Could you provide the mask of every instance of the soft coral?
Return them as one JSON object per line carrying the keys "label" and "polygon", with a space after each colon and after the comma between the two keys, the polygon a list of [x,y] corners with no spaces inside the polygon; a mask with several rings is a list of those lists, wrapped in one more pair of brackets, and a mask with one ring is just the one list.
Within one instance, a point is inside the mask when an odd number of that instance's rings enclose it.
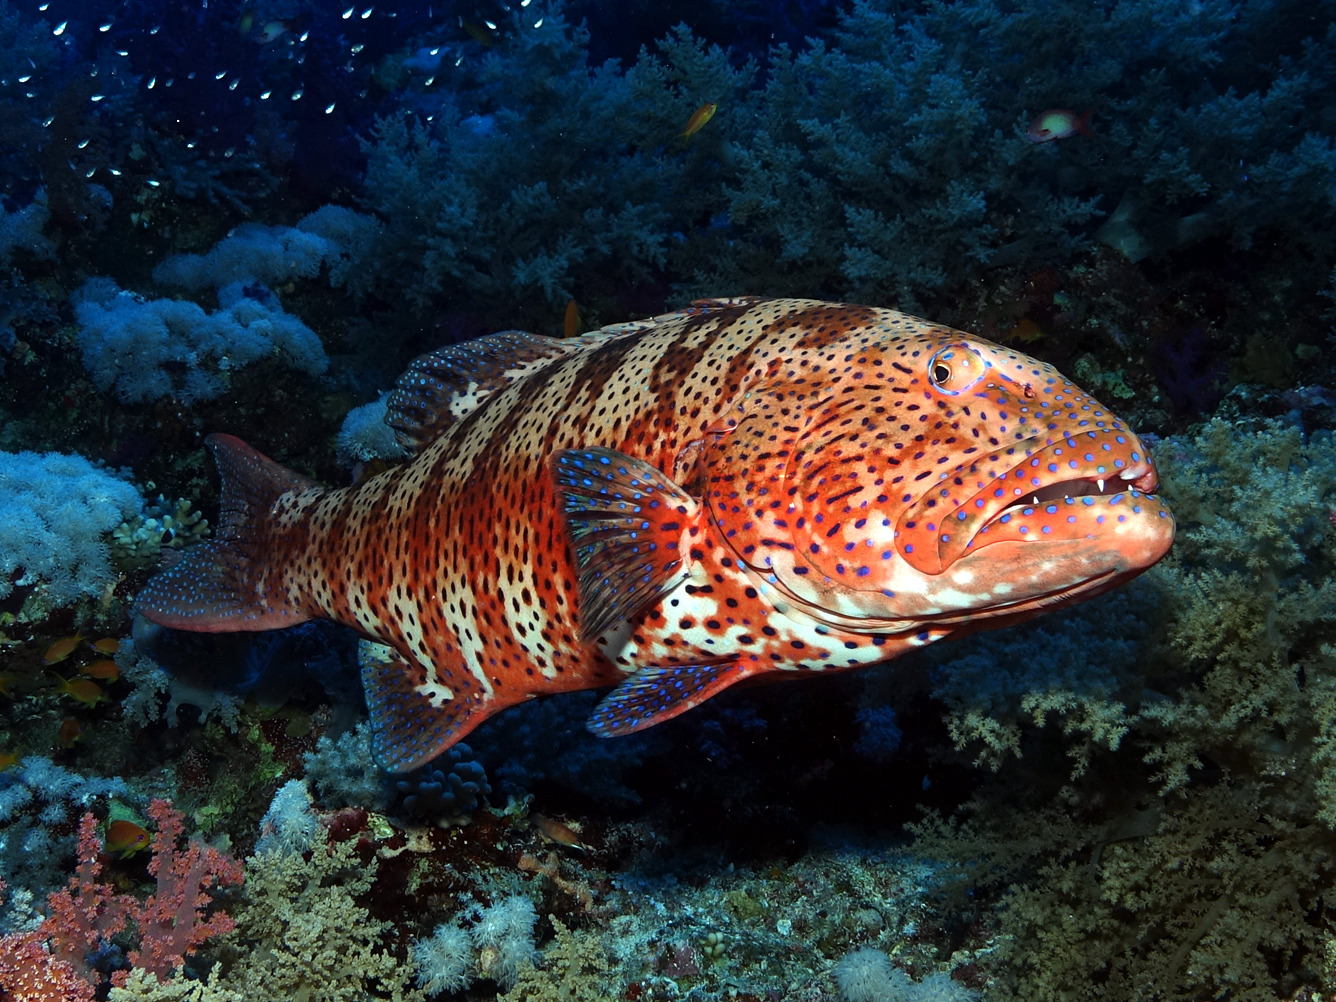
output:
{"label": "soft coral", "polygon": [[[0,994],[19,1002],[91,1000],[101,976],[89,964],[88,956],[128,928],[138,935],[139,947],[128,954],[132,965],[164,979],[209,938],[231,930],[234,922],[220,910],[206,916],[215,888],[239,884],[243,879],[242,864],[218,850],[192,840],[182,849],[183,818],[166,800],[153,799],[147,811],[158,826],[148,869],[158,887],[143,903],[131,895],[118,892],[101,880],[101,844],[94,815],[85,813],[79,825],[78,866],[67,887],[48,896],[48,915],[36,931],[0,937]],[[123,985],[129,971],[117,971],[112,980]]]}

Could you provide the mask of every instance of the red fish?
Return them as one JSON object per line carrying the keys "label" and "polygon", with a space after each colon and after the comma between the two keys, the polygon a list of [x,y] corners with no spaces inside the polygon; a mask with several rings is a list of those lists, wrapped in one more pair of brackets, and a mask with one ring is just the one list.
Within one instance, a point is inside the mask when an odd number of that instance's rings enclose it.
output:
{"label": "red fish", "polygon": [[1034,143],[1045,143],[1069,137],[1078,133],[1092,139],[1094,134],[1090,126],[1091,108],[1079,114],[1069,110],[1052,109],[1042,112],[1033,119],[1027,128],[1026,137]]}
{"label": "red fish", "polygon": [[138,607],[154,623],[197,631],[266,630],[321,616],[350,625],[378,643],[363,643],[363,676],[381,765],[405,772],[432,758],[501,709],[542,694],[616,685],[589,722],[597,735],[625,734],[671,718],[738,681],[840,671],[876,663],[947,636],[1013,623],[1111,588],[1154,565],[1172,544],[1174,519],[1152,492],[1158,480],[1146,448],[1114,415],[1047,364],[982,339],[886,309],[800,300],[703,301],[686,311],[565,340],[506,331],[415,360],[390,400],[390,422],[414,459],[351,488],[330,489],[290,472],[230,435],[208,438],[222,477],[224,526],[148,583]]}

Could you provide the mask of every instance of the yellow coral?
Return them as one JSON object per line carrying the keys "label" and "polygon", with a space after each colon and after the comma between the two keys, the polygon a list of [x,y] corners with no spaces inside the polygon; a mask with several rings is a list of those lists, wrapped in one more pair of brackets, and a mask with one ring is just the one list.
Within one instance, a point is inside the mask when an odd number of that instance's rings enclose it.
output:
{"label": "yellow coral", "polygon": [[529,965],[522,968],[512,990],[499,997],[497,1002],[602,1002],[619,994],[618,989],[607,980],[610,967],[604,950],[596,933],[584,930],[573,932],[554,915],[548,915],[556,934],[554,939],[543,952],[543,963],[541,969]]}

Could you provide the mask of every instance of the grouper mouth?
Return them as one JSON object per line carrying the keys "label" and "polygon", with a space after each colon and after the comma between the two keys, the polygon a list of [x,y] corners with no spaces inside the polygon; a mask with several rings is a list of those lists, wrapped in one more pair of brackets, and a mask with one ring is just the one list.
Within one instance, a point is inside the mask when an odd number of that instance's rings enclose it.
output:
{"label": "grouper mouth", "polygon": [[1114,476],[1089,477],[1058,481],[1034,488],[1001,507],[985,525],[995,522],[1005,513],[1029,507],[1039,507],[1051,502],[1064,501],[1084,497],[1112,497],[1130,491],[1138,491],[1143,495],[1150,495],[1158,485],[1158,479],[1153,467],[1146,462],[1123,470]]}
{"label": "grouper mouth", "polygon": [[939,574],[967,553],[1003,541],[1055,542],[1061,540],[1124,540],[1149,535],[1149,546],[1133,545],[1129,549],[1163,551],[1159,543],[1166,533],[1172,540],[1172,517],[1152,493],[1158,485],[1157,473],[1137,438],[1123,430],[1102,429],[1060,439],[1022,452],[1024,458],[1016,463],[1016,449],[990,455],[946,477],[905,510],[898,521],[898,548],[907,563],[926,574]]}

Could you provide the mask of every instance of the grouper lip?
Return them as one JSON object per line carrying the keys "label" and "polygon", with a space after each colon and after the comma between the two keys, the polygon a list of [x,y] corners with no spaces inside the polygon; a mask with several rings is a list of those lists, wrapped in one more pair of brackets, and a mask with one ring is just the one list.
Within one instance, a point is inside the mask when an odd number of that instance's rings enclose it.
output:
{"label": "grouper lip", "polygon": [[[1008,521],[1013,510],[1020,509],[1032,515],[1035,506],[1066,502],[1067,498],[1100,497],[1112,505],[1119,496],[1145,497],[1159,485],[1155,471],[1137,437],[1120,429],[1103,429],[1070,437],[1062,437],[1034,449],[1006,470],[967,494],[955,494],[954,506],[938,512],[936,544],[904,554],[908,562],[927,573],[941,573],[970,549],[986,545],[993,540],[981,537],[991,528]],[[911,509],[913,521],[922,527],[925,511]],[[1063,538],[1065,534],[1057,524],[1051,538]]]}
{"label": "grouper lip", "polygon": [[[1012,500],[987,498],[995,504],[985,504],[984,510],[993,509],[977,528],[965,545],[971,545],[982,531],[999,522],[1007,515],[1017,510],[1033,509],[1054,502],[1083,497],[1102,497],[1111,502],[1117,497],[1128,494],[1153,497],[1152,491],[1158,486],[1158,478],[1153,467],[1143,460],[1128,466],[1114,474],[1087,475],[1057,480],[1029,489]],[[975,500],[991,493],[994,487],[990,484],[971,499],[970,504]]]}

